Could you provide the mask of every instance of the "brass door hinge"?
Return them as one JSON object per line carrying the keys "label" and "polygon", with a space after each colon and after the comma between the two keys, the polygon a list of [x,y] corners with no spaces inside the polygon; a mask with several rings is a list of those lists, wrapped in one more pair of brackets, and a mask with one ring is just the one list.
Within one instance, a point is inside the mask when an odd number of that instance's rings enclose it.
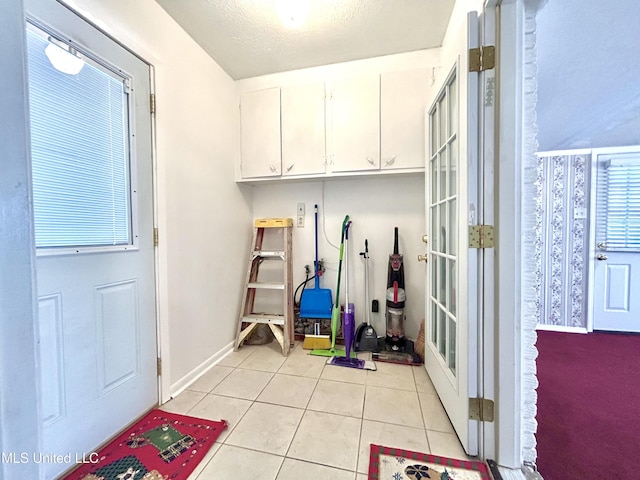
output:
{"label": "brass door hinge", "polygon": [[155,114],[156,112],[156,97],[154,93],[151,93],[150,96],[150,112],[151,114]]}
{"label": "brass door hinge", "polygon": [[494,227],[491,225],[469,225],[469,248],[476,248],[480,249],[485,248],[494,248]]}
{"label": "brass door hinge", "polygon": [[469,72],[477,72],[494,69],[495,67],[495,46],[483,46],[485,47],[474,48],[469,50]]}
{"label": "brass door hinge", "polygon": [[159,236],[157,227],[154,227],[153,230],[153,243],[156,248],[158,245],[158,238]]}
{"label": "brass door hinge", "polygon": [[157,376],[161,376],[162,374],[162,359],[158,357],[157,360]]}
{"label": "brass door hinge", "polygon": [[494,401],[482,398],[469,398],[469,419],[474,420],[485,422],[494,422]]}

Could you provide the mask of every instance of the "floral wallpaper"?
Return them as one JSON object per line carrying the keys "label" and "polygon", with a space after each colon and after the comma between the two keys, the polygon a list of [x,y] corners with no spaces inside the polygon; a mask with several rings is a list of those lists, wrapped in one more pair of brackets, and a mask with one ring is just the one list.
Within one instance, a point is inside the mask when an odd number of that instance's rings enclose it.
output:
{"label": "floral wallpaper", "polygon": [[588,194],[590,159],[590,154],[573,154],[568,153],[563,155],[539,155],[537,169],[536,224],[535,260],[536,264],[535,274],[540,276],[535,283],[539,319],[537,324],[567,327],[586,327],[586,312],[588,252]]}

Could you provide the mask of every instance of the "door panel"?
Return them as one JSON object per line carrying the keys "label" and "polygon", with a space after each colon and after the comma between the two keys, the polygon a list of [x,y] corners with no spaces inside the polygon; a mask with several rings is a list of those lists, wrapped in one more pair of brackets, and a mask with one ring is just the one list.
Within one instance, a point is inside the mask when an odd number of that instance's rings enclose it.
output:
{"label": "door panel", "polygon": [[282,171],[281,150],[281,125],[280,106],[281,96],[279,87],[263,90],[244,93],[241,97],[241,170],[242,178],[280,176]]}
{"label": "door panel", "polygon": [[282,167],[282,176],[288,176],[312,174],[321,174],[325,172],[326,157],[325,146],[325,85],[321,82],[309,84],[283,87],[281,91]]}
{"label": "door panel", "polygon": [[594,160],[596,176],[595,231],[595,244],[592,259],[594,276],[593,329],[600,330],[631,332],[640,332],[640,301],[631,293],[640,289],[640,148],[635,147],[605,151],[595,151]]}
{"label": "door panel", "polygon": [[477,167],[478,153],[478,73],[468,73],[467,51],[478,45],[478,21],[476,12],[471,12],[453,44],[443,46],[443,70],[446,76],[440,80],[441,88],[428,112],[429,162],[425,180],[429,259],[426,274],[427,293],[425,311],[427,337],[425,352],[425,366],[465,451],[470,455],[478,454],[478,422],[469,420],[469,398],[477,395],[478,301],[478,277],[477,252],[468,248],[468,225],[476,223],[478,207]]}
{"label": "door panel", "polygon": [[[62,236],[53,238],[57,248],[38,248],[36,266],[39,307],[39,341],[41,381],[42,451],[48,454],[71,455],[73,463],[77,455],[89,453],[158,403],[153,228],[150,96],[149,66],[53,0],[26,0],[25,5],[28,20],[29,74],[32,118],[46,118],[52,101],[42,87],[61,83],[54,102],[68,101],[80,107],[85,104],[100,126],[103,118],[121,118],[115,123],[125,127],[95,135],[80,109],[54,113],[55,123],[37,122],[32,126],[32,145],[35,153],[34,168],[46,168],[48,160],[57,162],[67,178],[77,178],[83,172],[93,178],[98,174],[115,175],[121,182],[113,187],[113,196],[125,195],[124,208],[128,211],[124,225],[114,227],[119,239],[109,243],[78,243],[79,235],[64,245],[65,229],[82,230],[84,222],[91,226],[95,216],[102,218],[91,206],[98,197],[109,199],[111,195],[85,189],[79,194],[61,195],[60,205],[54,201],[36,209],[36,242],[44,236],[38,231],[56,220],[60,212],[71,210],[58,230]],[[48,42],[74,46],[84,61],[83,70],[70,80],[46,61],[42,48]],[[88,74],[100,79],[115,78],[116,90],[110,89],[101,102],[98,90],[92,99],[77,91]],[[121,146],[123,171],[113,174],[113,165],[88,165],[112,145]],[[44,478],[53,478],[76,465],[61,463],[42,464]],[[40,180],[34,182],[34,197],[47,181],[40,171]],[[98,234],[94,226],[86,228],[87,239]],[[68,218],[79,219],[72,226]]]}
{"label": "door panel", "polygon": [[337,80],[330,84],[330,114],[328,118],[330,124],[327,128],[329,134],[328,153],[333,156],[332,165],[332,172],[342,172],[368,170],[378,170],[380,166],[380,81],[379,75],[367,75],[352,78]]}

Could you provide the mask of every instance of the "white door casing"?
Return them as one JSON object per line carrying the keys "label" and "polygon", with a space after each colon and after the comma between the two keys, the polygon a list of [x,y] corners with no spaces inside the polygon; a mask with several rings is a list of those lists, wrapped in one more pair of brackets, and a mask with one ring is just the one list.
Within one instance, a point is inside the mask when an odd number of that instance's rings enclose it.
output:
{"label": "white door casing", "polygon": [[[496,155],[495,134],[496,126],[497,66],[479,72],[479,119],[480,123],[479,134],[478,187],[478,224],[495,225],[495,175]],[[496,402],[495,361],[496,343],[494,336],[496,325],[495,298],[495,268],[496,252],[494,247],[478,250],[479,305],[478,334],[481,338],[479,344],[478,397]],[[496,8],[487,1],[483,11],[479,13],[480,42],[483,47],[490,46],[498,48],[496,34]],[[496,459],[496,445],[495,422],[479,422],[479,457],[485,459]]]}
{"label": "white door casing", "polygon": [[128,143],[132,237],[129,245],[114,247],[80,248],[54,253],[49,249],[38,249],[36,265],[38,295],[40,368],[41,374],[42,451],[47,454],[71,455],[71,463],[42,463],[43,478],[53,478],[73,466],[77,455],[89,454],[97,447],[158,403],[154,263],[150,98],[149,66],[64,7],[51,0],[28,0],[25,5],[29,21],[57,38],[73,42],[79,53],[102,65],[115,66],[118,74],[128,79],[128,137],[123,140]]}
{"label": "white door casing", "polygon": [[469,420],[469,398],[478,396],[478,250],[468,249],[468,226],[478,222],[478,72],[468,72],[468,49],[478,47],[478,20],[476,12],[470,12],[459,33],[451,43],[443,46],[443,71],[445,76],[436,98],[427,115],[429,146],[429,164],[426,170],[426,220],[429,250],[426,284],[425,366],[465,451],[470,455],[477,455],[479,439],[478,422]]}
{"label": "white door casing", "polygon": [[592,217],[590,268],[593,280],[591,301],[593,329],[598,330],[628,332],[640,332],[640,299],[634,293],[640,290],[640,147],[626,147],[594,150],[592,156],[592,208]]}

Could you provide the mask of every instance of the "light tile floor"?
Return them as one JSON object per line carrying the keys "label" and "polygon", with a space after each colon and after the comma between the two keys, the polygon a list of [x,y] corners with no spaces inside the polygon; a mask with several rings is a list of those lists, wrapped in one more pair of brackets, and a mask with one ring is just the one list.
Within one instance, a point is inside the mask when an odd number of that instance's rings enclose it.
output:
{"label": "light tile floor", "polygon": [[369,447],[370,443],[457,458],[467,458],[423,366],[408,366],[376,362],[377,371],[366,371],[325,365],[326,357],[310,356],[299,343],[286,359],[280,354],[277,343],[261,346],[244,346],[240,351],[231,353],[176,398],[161,407],[168,411],[216,420],[225,419],[229,425],[191,476],[190,480],[295,480],[299,479],[366,480],[369,461]]}

